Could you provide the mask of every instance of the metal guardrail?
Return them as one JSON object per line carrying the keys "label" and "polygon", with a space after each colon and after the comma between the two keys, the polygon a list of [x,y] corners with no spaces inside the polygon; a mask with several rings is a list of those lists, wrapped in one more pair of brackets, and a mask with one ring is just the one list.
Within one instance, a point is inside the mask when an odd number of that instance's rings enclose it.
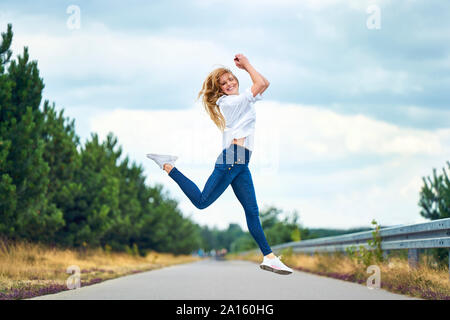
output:
{"label": "metal guardrail", "polygon": [[[417,266],[419,259],[419,249],[430,248],[449,248],[450,253],[450,218],[447,218],[424,223],[406,225],[384,228],[379,230],[379,235],[381,238],[381,249],[387,254],[389,250],[404,249],[408,249],[408,258],[409,264],[413,267]],[[357,251],[361,245],[367,249],[373,249],[368,244],[368,240],[373,239],[372,231],[365,231],[356,233],[293,242],[272,246],[272,250],[277,251],[287,248],[292,248],[293,252],[303,253],[330,252],[344,252],[348,248],[354,246]],[[449,255],[449,274],[450,272],[450,254]],[[253,250],[246,252],[253,252]]]}

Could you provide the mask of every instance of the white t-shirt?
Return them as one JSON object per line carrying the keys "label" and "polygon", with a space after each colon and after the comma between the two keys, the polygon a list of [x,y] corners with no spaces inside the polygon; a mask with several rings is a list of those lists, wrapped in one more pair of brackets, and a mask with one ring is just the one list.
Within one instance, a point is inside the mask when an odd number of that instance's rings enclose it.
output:
{"label": "white t-shirt", "polygon": [[254,97],[250,88],[247,88],[244,93],[237,95],[222,95],[216,102],[226,121],[226,126],[223,135],[223,149],[228,148],[235,137],[237,139],[245,137],[244,143],[244,147],[252,151],[254,146],[254,136],[256,116],[256,112],[253,104],[257,101],[262,100],[262,95],[258,94]]}

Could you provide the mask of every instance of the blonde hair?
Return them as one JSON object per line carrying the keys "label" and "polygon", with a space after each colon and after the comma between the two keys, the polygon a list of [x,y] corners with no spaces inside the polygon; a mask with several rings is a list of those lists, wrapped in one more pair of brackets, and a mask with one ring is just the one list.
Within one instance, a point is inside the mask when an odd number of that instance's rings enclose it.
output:
{"label": "blonde hair", "polygon": [[224,131],[226,125],[226,121],[219,108],[216,102],[221,96],[225,95],[222,91],[220,87],[219,80],[222,75],[229,73],[234,77],[239,84],[237,77],[226,67],[221,67],[212,71],[207,77],[203,83],[202,88],[198,95],[198,99],[202,96],[202,103],[204,106],[206,111],[209,115],[212,120],[221,131]]}

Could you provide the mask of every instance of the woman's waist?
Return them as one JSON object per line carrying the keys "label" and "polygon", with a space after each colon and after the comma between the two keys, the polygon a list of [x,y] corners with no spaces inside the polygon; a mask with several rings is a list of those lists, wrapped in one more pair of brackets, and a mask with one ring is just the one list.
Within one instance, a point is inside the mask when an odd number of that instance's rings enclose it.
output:
{"label": "woman's waist", "polygon": [[233,140],[239,140],[243,138],[245,138],[249,136],[254,135],[255,131],[255,127],[248,127],[244,128],[237,128],[233,130],[224,131],[223,133],[223,137],[224,147],[226,142],[228,146]]}
{"label": "woman's waist", "polygon": [[232,143],[226,148],[224,148],[217,158],[216,163],[235,164],[248,164],[250,160],[252,152],[251,150],[239,144]]}
{"label": "woman's waist", "polygon": [[231,143],[234,144],[241,145],[239,146],[244,146],[244,144],[246,137],[241,137],[243,138],[234,138]]}

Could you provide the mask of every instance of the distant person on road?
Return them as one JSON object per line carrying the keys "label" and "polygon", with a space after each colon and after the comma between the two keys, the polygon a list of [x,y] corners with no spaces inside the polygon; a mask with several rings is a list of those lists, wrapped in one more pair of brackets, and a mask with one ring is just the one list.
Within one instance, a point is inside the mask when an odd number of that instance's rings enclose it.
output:
{"label": "distant person on road", "polygon": [[213,70],[207,77],[197,98],[202,97],[203,104],[210,117],[223,134],[222,152],[218,156],[212,173],[208,179],[202,191],[188,178],[180,172],[174,163],[179,158],[173,155],[147,154],[147,157],[155,161],[179,186],[197,209],[204,209],[213,203],[227,188],[231,184],[233,190],[244,209],[249,231],[257,243],[263,255],[263,261],[260,265],[261,269],[270,271],[280,274],[291,274],[293,270],[282,263],[279,257],[274,255],[267,241],[260,222],[259,213],[252,177],[248,165],[253,150],[256,115],[254,103],[262,99],[262,93],[268,88],[269,83],[250,63],[247,57],[242,54],[235,54],[234,61],[237,67],[248,72],[253,83],[245,92],[239,94],[239,82],[236,76],[227,68],[222,67]]}

